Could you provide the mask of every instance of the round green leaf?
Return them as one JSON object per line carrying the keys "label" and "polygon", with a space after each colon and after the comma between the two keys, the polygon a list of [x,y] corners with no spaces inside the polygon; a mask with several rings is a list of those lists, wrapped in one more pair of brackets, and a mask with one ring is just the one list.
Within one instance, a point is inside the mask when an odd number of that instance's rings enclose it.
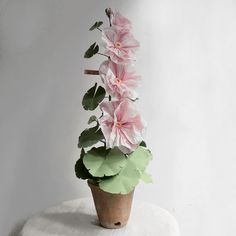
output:
{"label": "round green leaf", "polygon": [[151,159],[152,158],[151,153],[147,148],[140,146],[137,149],[128,156],[126,164],[122,170],[116,175],[110,178],[106,179],[102,179],[99,184],[99,187],[104,191],[116,194],[126,194],[133,190],[138,183],[141,178],[144,171],[145,171],[146,167]]}
{"label": "round green leaf", "polygon": [[83,179],[91,179],[92,177],[91,175],[86,168],[83,163],[83,158],[85,153],[83,148],[82,148],[80,157],[76,163],[75,166],[75,172],[77,177]]}
{"label": "round green leaf", "polygon": [[119,174],[108,179],[102,180],[99,182],[99,186],[103,191],[115,194],[126,194],[132,191],[139,182],[141,175],[139,171],[133,167],[133,165],[129,162],[124,169],[121,170]]}
{"label": "round green leaf", "polygon": [[150,150],[145,147],[141,146],[139,146],[135,151],[130,154],[129,155],[128,159],[131,163],[132,162],[136,169],[137,169],[141,172],[145,172],[144,171],[149,162],[152,158],[152,156]]}
{"label": "round green leaf", "polygon": [[143,172],[141,176],[141,180],[145,182],[146,183],[152,183],[153,182],[152,177],[151,175],[146,172]]}
{"label": "round green leaf", "polygon": [[95,177],[113,176],[119,173],[124,166],[125,166],[127,161],[125,156],[124,155],[120,150],[116,148],[108,150],[104,147],[101,147],[97,148],[92,148],[89,152],[85,154],[83,161],[85,166],[88,170],[91,175]]}

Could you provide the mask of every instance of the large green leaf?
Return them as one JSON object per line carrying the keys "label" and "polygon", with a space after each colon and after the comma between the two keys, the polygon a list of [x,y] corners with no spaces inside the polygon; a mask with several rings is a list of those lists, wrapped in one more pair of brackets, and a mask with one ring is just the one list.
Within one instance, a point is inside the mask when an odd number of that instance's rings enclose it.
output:
{"label": "large green leaf", "polygon": [[99,47],[96,43],[96,42],[92,44],[87,50],[84,55],[84,58],[91,58],[91,57],[99,52]]}
{"label": "large green leaf", "polygon": [[97,89],[97,83],[95,83],[95,85],[87,91],[83,98],[82,103],[83,106],[85,110],[94,110],[104,98],[106,93],[104,88],[100,86]]}
{"label": "large green leaf", "polygon": [[113,176],[119,173],[124,166],[125,166],[127,161],[125,156],[120,150],[116,148],[107,150],[106,147],[100,147],[98,148],[92,148],[89,152],[85,154],[83,161],[90,174],[95,177]]}
{"label": "large green leaf", "polygon": [[126,194],[133,190],[138,183],[141,178],[144,171],[145,171],[146,167],[150,160],[152,158],[151,153],[147,148],[140,146],[137,149],[129,155],[127,159],[126,164],[122,170],[116,175],[108,179],[102,179],[99,184],[99,187],[104,191],[116,194]]}
{"label": "large green leaf", "polygon": [[117,175],[107,179],[103,180],[102,179],[99,183],[99,186],[103,191],[115,194],[126,194],[132,191],[139,182],[141,176],[139,171],[133,167],[130,163],[128,163],[125,168],[121,170],[121,172]]}
{"label": "large green leaf", "polygon": [[88,29],[91,31],[100,27],[103,23],[102,21],[97,21],[99,22],[95,22],[93,26],[90,27],[92,28]]}
{"label": "large green leaf", "polygon": [[146,183],[152,183],[153,182],[152,177],[152,176],[145,171],[141,174],[141,180],[145,182]]}
{"label": "large green leaf", "polygon": [[98,125],[95,125],[97,126],[87,129],[84,130],[79,137],[79,141],[78,146],[80,148],[84,148],[89,147],[95,144],[101,140],[104,139],[103,133],[102,132]]}
{"label": "large green leaf", "polygon": [[150,150],[145,147],[141,146],[139,146],[135,151],[130,154],[129,155],[128,159],[140,172],[144,172],[149,162],[152,158],[152,156]]}
{"label": "large green leaf", "polygon": [[86,168],[83,163],[84,153],[85,155],[84,149],[82,149],[81,152],[80,158],[78,160],[75,165],[75,172],[77,177],[83,179],[89,179],[93,178],[91,174],[90,174]]}

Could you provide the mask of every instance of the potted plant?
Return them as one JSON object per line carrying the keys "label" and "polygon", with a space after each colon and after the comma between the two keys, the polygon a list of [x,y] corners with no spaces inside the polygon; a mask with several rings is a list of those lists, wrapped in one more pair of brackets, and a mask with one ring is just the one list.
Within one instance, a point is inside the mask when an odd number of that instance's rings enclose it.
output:
{"label": "potted plant", "polygon": [[83,98],[82,103],[84,109],[90,111],[100,108],[102,114],[98,117],[92,115],[88,120],[88,125],[93,126],[86,129],[80,134],[78,146],[81,150],[80,157],[75,166],[75,172],[77,177],[81,179],[88,180],[88,184],[91,189],[98,217],[101,225],[107,228],[118,228],[123,227],[127,223],[130,213],[134,189],[141,179],[146,182],[151,182],[151,176],[145,171],[148,164],[152,157],[150,151],[146,146],[143,137],[146,125],[136,107],[135,102],[138,98],[137,92],[135,90],[140,81],[140,76],[137,75],[132,65],[135,59],[135,53],[139,46],[138,42],[131,33],[132,27],[131,22],[117,11],[113,12],[110,8],[105,10],[107,16],[109,20],[109,26],[102,29],[103,21],[97,21],[90,29],[90,31],[97,30],[101,31],[102,44],[105,50],[104,52],[100,52],[100,48],[97,43],[93,43],[84,54],[84,58],[90,58],[97,54],[106,57],[106,60],[101,63],[99,70],[85,70],[85,74],[99,75],[101,86],[96,83],[87,91]]}

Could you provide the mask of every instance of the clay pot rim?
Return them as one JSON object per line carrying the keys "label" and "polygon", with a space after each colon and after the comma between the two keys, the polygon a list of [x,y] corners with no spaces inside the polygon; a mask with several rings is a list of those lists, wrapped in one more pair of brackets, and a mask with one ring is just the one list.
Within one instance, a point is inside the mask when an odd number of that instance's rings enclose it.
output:
{"label": "clay pot rim", "polygon": [[95,184],[93,180],[89,179],[88,178],[87,183],[90,188],[96,188],[98,190],[107,194],[119,196],[123,196],[127,195],[132,194],[134,193],[135,187],[133,190],[126,194],[117,193],[113,193],[107,192],[103,190],[97,185]]}

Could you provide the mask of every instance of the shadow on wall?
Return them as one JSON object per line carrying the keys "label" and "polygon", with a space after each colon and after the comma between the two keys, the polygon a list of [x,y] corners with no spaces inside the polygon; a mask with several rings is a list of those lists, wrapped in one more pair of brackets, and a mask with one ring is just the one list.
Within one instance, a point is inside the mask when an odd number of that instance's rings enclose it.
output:
{"label": "shadow on wall", "polygon": [[[7,235],[14,224],[19,220],[45,208],[50,205],[72,198],[85,196],[86,192],[81,184],[77,188],[75,184],[80,184],[73,172],[73,167],[78,155],[76,144],[79,133],[84,127],[88,114],[82,111],[81,100],[84,93],[95,80],[87,80],[81,77],[86,62],[83,58],[84,52],[97,36],[97,32],[87,32],[88,28],[104,14],[104,9],[108,6],[113,6],[110,1],[100,2],[96,8],[93,0],[83,1],[46,1],[28,0],[20,1],[14,0],[7,2],[1,10],[0,21],[0,47],[1,63],[0,78],[0,101],[7,101],[1,108],[1,121],[0,125],[1,131],[0,142],[1,156],[0,165],[3,169],[0,174],[0,185],[4,186],[3,199],[0,204],[1,213],[4,217],[0,222],[0,235]],[[24,222],[20,220],[8,236],[17,235]],[[97,57],[89,62],[92,68],[98,65],[103,59]],[[117,7],[122,4],[115,3]]]}
{"label": "shadow on wall", "polygon": [[11,231],[8,236],[21,236],[22,235],[21,232],[26,221],[22,221],[18,223],[17,223]]}

